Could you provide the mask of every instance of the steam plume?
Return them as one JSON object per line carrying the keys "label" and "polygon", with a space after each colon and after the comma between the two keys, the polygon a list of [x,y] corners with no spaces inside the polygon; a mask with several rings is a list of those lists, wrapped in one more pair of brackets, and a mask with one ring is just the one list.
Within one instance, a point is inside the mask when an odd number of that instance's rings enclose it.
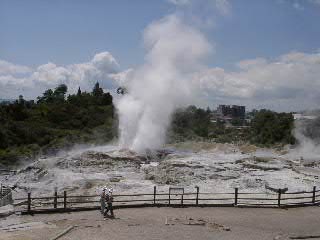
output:
{"label": "steam plume", "polygon": [[144,32],[144,42],[147,53],[145,59],[145,64],[130,73],[125,86],[128,90],[128,94],[124,95],[117,104],[119,115],[120,145],[124,148],[128,148],[138,152],[142,152],[146,149],[155,149],[160,147],[165,141],[166,130],[170,122],[170,118],[172,113],[176,108],[187,104],[194,94],[194,90],[192,82],[191,74],[201,66],[201,62],[211,49],[211,47],[204,36],[198,31],[190,26],[185,25],[177,15],[170,15],[162,19],[149,25]]}
{"label": "steam plume", "polygon": [[320,122],[320,118],[318,115],[318,117],[314,119],[304,120],[296,120],[295,125],[294,131],[293,133],[298,142],[298,146],[292,151],[292,155],[300,157],[303,157],[304,160],[315,160],[319,161],[320,149],[319,150],[320,140],[320,133],[319,128]]}

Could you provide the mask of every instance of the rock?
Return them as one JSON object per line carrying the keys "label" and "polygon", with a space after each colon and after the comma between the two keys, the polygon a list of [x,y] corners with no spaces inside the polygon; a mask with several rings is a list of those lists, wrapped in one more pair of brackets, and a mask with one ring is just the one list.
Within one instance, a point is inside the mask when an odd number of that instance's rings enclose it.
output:
{"label": "rock", "polygon": [[209,176],[209,179],[217,179],[221,176],[217,174],[213,174]]}
{"label": "rock", "polygon": [[281,193],[284,193],[288,191],[288,188],[277,188],[272,187],[267,183],[266,182],[265,187],[266,189],[271,191],[274,192],[278,193],[279,189],[280,189]]}
{"label": "rock", "polygon": [[278,235],[273,238],[275,240],[280,240],[282,237],[282,235]]}
{"label": "rock", "polygon": [[5,205],[7,206],[0,207],[0,218],[2,217],[6,217],[14,213],[14,209],[13,205]]}
{"label": "rock", "polygon": [[259,170],[268,171],[278,171],[282,169],[280,167],[276,167],[264,165],[260,165],[251,163],[242,163],[243,167],[251,169]]}
{"label": "rock", "polygon": [[231,228],[229,227],[224,226],[223,229],[225,231],[231,231]]}
{"label": "rock", "polygon": [[119,182],[122,180],[120,178],[112,177],[112,179],[111,177],[109,181],[112,182]]}

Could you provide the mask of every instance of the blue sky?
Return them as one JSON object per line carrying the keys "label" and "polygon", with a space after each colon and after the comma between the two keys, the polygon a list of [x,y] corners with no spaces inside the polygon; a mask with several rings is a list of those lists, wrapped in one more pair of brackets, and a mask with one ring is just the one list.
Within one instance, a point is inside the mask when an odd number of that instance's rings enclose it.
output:
{"label": "blue sky", "polygon": [[10,98],[21,93],[28,98],[34,98],[46,90],[66,81],[72,91],[80,86],[87,91],[95,81],[102,81],[102,85],[108,89],[116,87],[113,81],[120,81],[127,73],[127,69],[135,69],[144,64],[146,53],[143,37],[147,27],[171,15],[177,16],[183,24],[199,31],[213,48],[213,53],[207,56],[202,72],[196,74],[205,97],[199,104],[212,106],[220,103],[233,104],[242,104],[253,107],[280,110],[296,110],[317,107],[320,100],[319,86],[320,66],[320,0],[89,0],[0,0],[0,98]]}
{"label": "blue sky", "polygon": [[[59,64],[68,64],[87,61],[96,53],[103,51],[110,51],[123,68],[133,67],[143,62],[144,50],[142,43],[142,31],[150,23],[175,10],[176,7],[165,0],[95,0],[91,1],[85,0],[58,0],[54,1],[46,0],[0,0],[0,55],[1,59],[18,64],[36,66],[50,61]],[[320,35],[320,6],[307,1],[245,0],[230,1],[233,7],[229,16],[218,16],[214,18],[214,26],[204,29],[210,41],[216,44],[216,53],[208,63],[212,66],[221,66],[230,67],[239,60],[243,59],[259,57],[273,58],[290,51],[314,52],[319,49]],[[299,2],[304,9],[298,9],[293,6],[294,2]]]}
{"label": "blue sky", "polygon": [[141,41],[141,34],[143,30],[150,22],[159,18],[166,14],[174,6],[164,1],[136,1],[133,5],[131,0],[109,1],[101,0],[73,0],[69,1],[61,0],[52,1],[48,0],[30,0],[26,1],[12,0],[0,0],[0,29],[1,33],[0,46],[1,58],[18,64],[29,65],[36,65],[45,63],[51,61],[60,64],[67,64],[86,61],[90,59],[94,54],[103,51],[110,51],[119,61],[123,67],[133,66],[143,61],[143,49]]}

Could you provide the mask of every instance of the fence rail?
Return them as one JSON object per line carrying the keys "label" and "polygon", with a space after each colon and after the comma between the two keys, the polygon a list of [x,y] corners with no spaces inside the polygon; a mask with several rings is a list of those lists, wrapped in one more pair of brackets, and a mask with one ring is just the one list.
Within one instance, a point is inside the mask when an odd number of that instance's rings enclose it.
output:
{"label": "fence rail", "polygon": [[[314,205],[320,205],[320,191],[313,187],[312,191],[292,192],[285,193],[280,189],[275,193],[268,194],[266,193],[251,193],[241,192],[236,187],[232,193],[201,193],[198,186],[194,192],[185,192],[184,189],[170,188],[168,192],[158,192],[155,186],[152,193],[126,194],[121,194],[113,195],[114,199],[113,203],[114,209],[121,208],[146,207],[155,206],[159,207],[163,206],[174,207],[201,206],[199,207],[221,206],[232,207],[230,206],[247,207],[294,207]],[[65,190],[61,195],[56,190],[52,196],[32,197],[30,192],[26,198],[18,198],[14,201],[21,201],[16,206],[16,210],[21,212],[22,214],[35,213],[57,212],[66,211],[77,211],[93,209],[98,209],[100,206],[100,199],[99,195],[68,195]]]}
{"label": "fence rail", "polygon": [[10,204],[13,202],[12,195],[12,191],[10,187],[3,186],[1,183],[0,188],[0,207]]}

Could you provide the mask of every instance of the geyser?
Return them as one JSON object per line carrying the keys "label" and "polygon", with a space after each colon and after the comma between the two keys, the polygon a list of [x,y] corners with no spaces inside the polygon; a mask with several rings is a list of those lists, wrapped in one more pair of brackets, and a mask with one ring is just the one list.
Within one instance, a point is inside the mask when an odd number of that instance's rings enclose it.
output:
{"label": "geyser", "polygon": [[210,51],[211,47],[204,35],[194,28],[183,23],[181,18],[173,14],[149,25],[144,32],[144,42],[146,50],[145,64],[129,73],[125,82],[125,87],[128,93],[122,96],[117,105],[119,116],[120,144],[121,148],[127,148],[139,152],[143,152],[147,149],[155,149],[160,147],[165,143],[166,131],[169,124],[171,115],[176,108],[188,104],[195,95],[195,89],[193,84],[191,75],[201,67],[201,62]]}

